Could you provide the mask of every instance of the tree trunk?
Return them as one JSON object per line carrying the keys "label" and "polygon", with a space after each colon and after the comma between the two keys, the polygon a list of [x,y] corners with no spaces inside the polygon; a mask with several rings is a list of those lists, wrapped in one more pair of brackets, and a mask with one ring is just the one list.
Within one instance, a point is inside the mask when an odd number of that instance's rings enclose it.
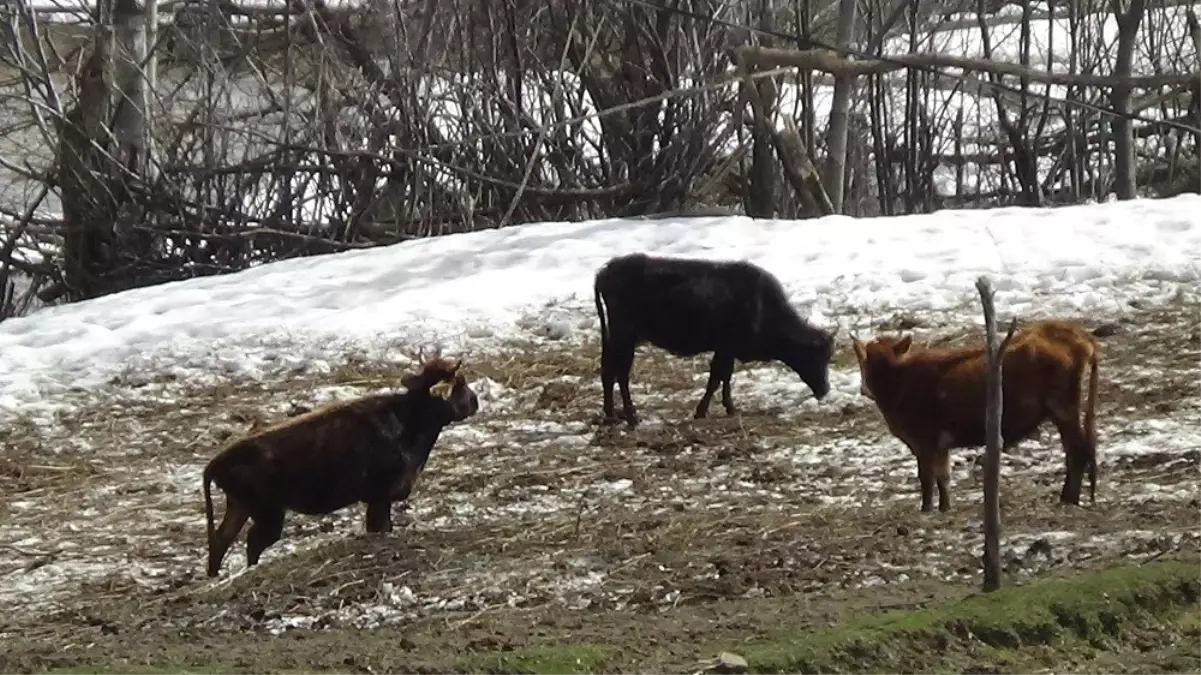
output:
{"label": "tree trunk", "polygon": [[[1136,195],[1135,149],[1134,144],[1133,123],[1130,117],[1131,86],[1120,84],[1113,87],[1111,94],[1111,106],[1117,115],[1112,118],[1112,129],[1115,142],[1115,176],[1114,191],[1119,199],[1133,199]],[[1145,0],[1130,0],[1129,8],[1122,12],[1121,0],[1111,0],[1111,7],[1118,26],[1117,49],[1113,74],[1118,77],[1128,77],[1132,75],[1132,66],[1136,37],[1144,12]]]}
{"label": "tree trunk", "polygon": [[[1201,76],[1192,83],[1191,99],[1188,108],[1188,113],[1191,117],[1193,127],[1200,129],[1193,134],[1194,142],[1193,146],[1194,152],[1198,157],[1198,175],[1201,175]],[[1194,45],[1195,57],[1198,62],[1198,72],[1201,72],[1201,22],[1193,8],[1189,6],[1186,17],[1190,36]],[[1193,180],[1191,185],[1182,185],[1184,191],[1199,191],[1198,181]],[[1182,146],[1184,139],[1182,135],[1181,142]]]}
{"label": "tree trunk", "polygon": [[[756,218],[772,218],[775,214],[776,192],[776,165],[771,137],[771,131],[758,121],[756,116],[756,122],[752,127],[752,141],[751,164],[747,185],[745,207],[748,216]],[[768,121],[774,118],[777,102],[777,91],[771,78],[764,78],[757,81],[744,81],[743,87],[754,86],[758,88],[759,97],[764,107],[764,113]],[[772,13],[771,0],[763,0],[760,4],[760,28],[768,31],[771,27],[770,17]],[[739,110],[744,109],[749,95],[744,93],[739,102]]]}
{"label": "tree trunk", "polygon": [[[752,127],[752,143],[751,164],[747,189],[746,212],[748,216],[756,218],[772,218],[775,214],[776,186],[776,164],[771,136],[773,131],[764,124],[760,124],[756,117],[756,122]],[[742,86],[753,86],[757,88],[765,109],[765,116],[771,120],[776,106],[776,91],[769,79],[765,78],[756,82],[746,83]]]}
{"label": "tree trunk", "polygon": [[[830,119],[828,148],[829,152],[827,167],[824,173],[830,200],[836,213],[842,213],[844,200],[847,146],[851,97],[855,82],[854,77],[837,76],[835,80]],[[836,39],[838,47],[851,47],[857,6],[856,0],[840,0]]]}
{"label": "tree trunk", "polygon": [[[91,54],[78,75],[78,99],[58,123],[58,146],[57,170],[64,221],[64,291],[72,301],[103,294],[103,277],[115,264],[115,247],[113,226],[116,216],[116,203],[107,178],[110,172],[108,132],[106,125],[109,118],[109,71],[112,36],[104,26],[98,25]],[[62,293],[54,292],[42,298],[48,302]]]}
{"label": "tree trunk", "polygon": [[157,173],[157,166],[154,160],[155,152],[154,147],[153,116],[149,109],[150,96],[156,91],[157,85],[158,37],[158,8],[159,0],[145,0],[144,25],[144,43],[145,47],[144,60],[144,103],[145,147],[144,180],[150,182]]}
{"label": "tree trunk", "polygon": [[115,42],[114,61],[115,108],[112,128],[117,145],[116,156],[123,166],[132,173],[140,176],[146,161],[146,114],[148,98],[145,75],[142,66],[146,59],[147,52],[145,15],[139,0],[114,0],[113,17]]}

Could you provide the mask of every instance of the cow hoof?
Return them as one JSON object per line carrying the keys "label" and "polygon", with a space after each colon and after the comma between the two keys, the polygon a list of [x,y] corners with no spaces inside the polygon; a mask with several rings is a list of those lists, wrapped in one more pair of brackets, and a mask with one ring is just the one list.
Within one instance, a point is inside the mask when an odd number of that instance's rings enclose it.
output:
{"label": "cow hoof", "polygon": [[623,420],[615,415],[610,414],[600,416],[597,420],[598,424],[605,426],[611,426],[619,423]]}
{"label": "cow hoof", "polygon": [[1080,506],[1080,496],[1072,493],[1071,491],[1065,490],[1061,492],[1059,499],[1060,504],[1064,506]]}

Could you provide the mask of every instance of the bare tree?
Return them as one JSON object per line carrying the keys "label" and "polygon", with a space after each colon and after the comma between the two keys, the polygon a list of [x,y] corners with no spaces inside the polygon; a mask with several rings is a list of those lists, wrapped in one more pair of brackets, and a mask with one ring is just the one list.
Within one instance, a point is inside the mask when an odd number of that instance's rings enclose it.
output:
{"label": "bare tree", "polygon": [[[48,29],[24,0],[0,8],[4,58],[16,77],[3,87],[0,109],[17,121],[0,132],[0,270],[27,278],[44,301],[90,297],[137,285],[235,270],[270,260],[534,221],[671,213],[715,205],[765,217],[805,217],[838,211],[855,215],[1097,198],[1109,193],[1120,154],[1133,170],[1118,182],[1161,195],[1198,188],[1196,47],[1184,39],[1183,12],[1150,0],[1145,21],[1128,26],[1127,73],[1113,69],[1114,51],[1101,30],[1109,12],[1081,0],[1057,0],[1043,12],[1027,6],[1019,16],[999,16],[988,0],[969,21],[942,15],[949,7],[919,0],[730,3],[726,0],[668,0],[663,3],[597,3],[586,0],[452,0],[335,6],[319,0],[268,5],[182,0],[158,37],[157,0],[103,0],[96,15]],[[1068,55],[1068,72],[1037,60],[1034,25],[1052,15],[1066,17],[1069,31],[1054,33],[1052,48]],[[991,40],[985,54],[962,56],[946,40],[977,25]],[[1113,124],[1105,109],[1124,97],[1127,121]],[[818,114],[832,93],[832,113]],[[999,59],[1016,44],[1017,58]]]}

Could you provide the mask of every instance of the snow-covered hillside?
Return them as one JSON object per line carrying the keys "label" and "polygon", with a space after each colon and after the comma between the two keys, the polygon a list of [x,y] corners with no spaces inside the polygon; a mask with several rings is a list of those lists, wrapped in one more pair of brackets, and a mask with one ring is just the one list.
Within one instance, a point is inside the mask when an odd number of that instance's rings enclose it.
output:
{"label": "snow-covered hillside", "polygon": [[51,309],[0,323],[0,410],[28,412],[70,389],[102,387],[118,373],[165,372],[187,382],[318,369],[350,347],[382,359],[399,358],[395,346],[442,345],[449,351],[489,351],[516,337],[581,337],[596,332],[591,286],[595,269],[612,255],[636,250],[668,255],[748,259],[779,275],[793,299],[819,323],[862,329],[871,318],[899,311],[979,315],[973,281],[983,273],[994,275],[1001,313],[1032,317],[1052,315],[1120,315],[1131,298],[1146,303],[1197,290],[1201,275],[1201,197],[1193,195],[1158,201],[1144,200],[1053,209],[1005,209],[857,220],[840,216],[806,221],[759,221],[736,217],[537,224],[409,242],[383,248],[277,262],[240,273],[161,285]]}

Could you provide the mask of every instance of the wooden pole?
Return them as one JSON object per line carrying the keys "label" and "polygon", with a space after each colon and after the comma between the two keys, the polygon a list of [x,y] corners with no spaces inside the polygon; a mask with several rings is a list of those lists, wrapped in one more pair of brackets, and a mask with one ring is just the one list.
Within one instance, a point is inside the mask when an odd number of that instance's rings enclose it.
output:
{"label": "wooden pole", "polygon": [[981,275],[976,284],[982,303],[985,323],[988,366],[986,386],[986,409],[985,414],[986,448],[983,495],[984,501],[984,546],[983,559],[985,592],[997,590],[1001,584],[1001,565],[999,543],[1001,523],[999,501],[999,480],[1001,453],[1003,445],[1002,430],[1003,399],[1002,356],[1007,349],[1015,331],[1017,322],[1015,318],[1011,321],[1006,338],[997,346],[996,318],[992,285],[987,277]]}

